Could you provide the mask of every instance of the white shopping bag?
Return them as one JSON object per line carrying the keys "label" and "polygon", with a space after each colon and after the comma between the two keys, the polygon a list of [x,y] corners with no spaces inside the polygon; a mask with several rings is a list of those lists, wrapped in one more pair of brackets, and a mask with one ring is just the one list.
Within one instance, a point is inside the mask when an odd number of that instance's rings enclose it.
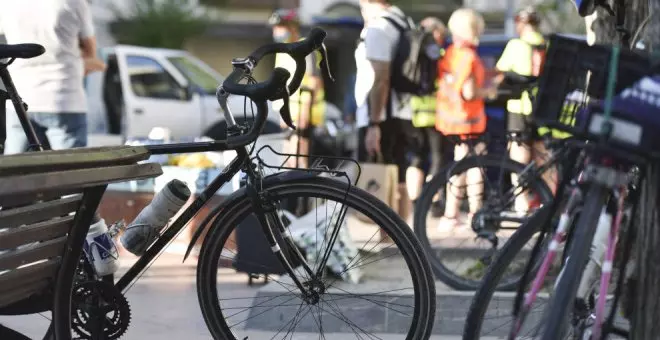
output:
{"label": "white shopping bag", "polygon": [[339,227],[339,233],[327,262],[327,268],[334,274],[351,283],[358,283],[363,275],[358,265],[360,263],[359,252],[351,238],[345,215],[341,224],[337,226],[341,211],[341,206],[336,202],[330,202],[319,206],[301,217],[297,217],[285,210],[280,211],[282,215],[292,222],[288,227],[296,245],[305,251],[308,263],[313,264],[320,260],[328,246],[328,241],[335,227]]}

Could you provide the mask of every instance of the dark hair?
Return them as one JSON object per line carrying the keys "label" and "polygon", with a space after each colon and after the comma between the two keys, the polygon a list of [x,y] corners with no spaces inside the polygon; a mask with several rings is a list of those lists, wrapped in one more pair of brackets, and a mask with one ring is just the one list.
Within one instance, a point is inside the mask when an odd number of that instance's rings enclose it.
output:
{"label": "dark hair", "polygon": [[527,23],[534,26],[539,26],[541,21],[540,17],[534,8],[530,6],[523,9],[518,12],[515,17],[515,21],[520,22]]}

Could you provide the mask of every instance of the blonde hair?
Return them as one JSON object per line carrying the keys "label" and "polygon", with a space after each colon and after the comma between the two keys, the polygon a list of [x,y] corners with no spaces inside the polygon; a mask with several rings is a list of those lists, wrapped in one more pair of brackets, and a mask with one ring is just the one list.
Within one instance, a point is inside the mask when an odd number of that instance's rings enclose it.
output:
{"label": "blonde hair", "polygon": [[454,40],[458,39],[478,44],[479,39],[485,28],[485,23],[483,17],[475,10],[468,8],[460,8],[453,12],[448,22],[448,28]]}

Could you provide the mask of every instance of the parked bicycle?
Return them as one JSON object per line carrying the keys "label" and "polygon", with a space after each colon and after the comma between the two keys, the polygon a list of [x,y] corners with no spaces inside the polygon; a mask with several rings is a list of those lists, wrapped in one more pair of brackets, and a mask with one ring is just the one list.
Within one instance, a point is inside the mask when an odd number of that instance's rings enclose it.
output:
{"label": "parked bicycle", "polygon": [[[190,244],[189,250],[202,233],[206,231],[197,266],[197,289],[199,301],[206,324],[214,339],[236,339],[292,336],[302,332],[305,337],[335,338],[339,333],[352,333],[358,338],[371,338],[383,333],[393,333],[404,339],[428,339],[432,330],[435,312],[435,287],[431,270],[422,248],[407,224],[382,202],[352,185],[345,172],[318,166],[301,170],[266,164],[250,145],[257,139],[266,121],[267,101],[283,99],[285,104],[280,112],[287,125],[294,128],[289,111],[288,98],[300,85],[305,69],[305,57],[317,49],[326,54],[323,43],[326,33],[315,27],[304,40],[288,44],[277,43],[263,46],[246,58],[234,59],[232,72],[218,89],[217,97],[228,124],[228,139],[208,142],[153,145],[147,147],[152,155],[233,150],[238,155],[184,211],[151,242],[142,256],[115,282],[109,277],[99,277],[85,257],[81,259],[81,281],[74,290],[73,327],[80,339],[117,339],[127,332],[130,310],[123,295],[219,189],[242,170],[245,186],[228,197],[205,218]],[[239,261],[233,235],[250,218],[255,219],[263,231],[253,237],[266,239],[272,254],[263,257],[263,263],[279,263],[282,275],[254,274],[255,278],[267,276],[271,283],[255,295],[252,291],[244,298],[223,287],[223,279]],[[268,80],[257,84],[251,73],[263,57],[275,53],[288,53],[296,62],[297,68],[292,77],[287,70],[276,68]],[[312,220],[304,223],[285,225],[281,206],[286,199],[297,199],[301,197],[312,203]],[[229,95],[246,96],[257,107],[252,124],[237,125],[226,104]],[[0,73],[31,143],[39,145],[9,75],[4,67]],[[373,225],[356,227],[348,223],[353,212],[358,212],[374,221]],[[286,171],[269,176],[263,174],[268,167]],[[329,72],[326,59],[323,68]]]}
{"label": "parked bicycle", "polygon": [[[426,183],[416,204],[414,216],[414,230],[428,254],[436,277],[444,283],[457,290],[475,290],[479,285],[488,265],[492,262],[494,256],[519,225],[536,209],[547,205],[551,202],[553,195],[552,191],[544,177],[554,172],[559,163],[559,159],[550,155],[545,155],[546,161],[543,165],[521,164],[500,153],[476,152],[477,144],[502,144],[500,140],[494,140],[488,135],[467,139],[453,138],[455,143],[459,142],[468,144],[470,151],[467,157],[444,166],[439,173]],[[449,199],[461,202],[461,211],[472,218],[451,230],[444,230],[439,223]],[[537,78],[507,74],[507,81],[513,84],[508,90],[515,93],[524,90],[532,89],[536,86]],[[507,278],[500,283],[498,290],[514,290],[520,278],[522,266],[516,270],[511,270]],[[459,176],[466,176],[475,171],[482,174],[479,180],[460,183]],[[515,133],[509,133],[504,144],[521,142],[521,136]],[[516,210],[516,201],[524,198],[531,204],[523,210]],[[480,206],[477,211],[469,211],[472,204]]]}
{"label": "parked bicycle", "polygon": [[[573,165],[563,168],[556,201],[539,211],[523,224],[504,247],[490,267],[472,303],[464,329],[464,339],[478,339],[485,336],[500,336],[512,339],[526,338],[555,339],[600,339],[609,336],[626,338],[628,334],[625,317],[630,315],[630,297],[626,283],[635,226],[632,222],[640,194],[639,184],[645,175],[640,171],[647,162],[657,159],[657,142],[653,136],[658,125],[648,112],[657,110],[644,103],[655,95],[644,85],[649,81],[643,77],[659,71],[648,55],[610,46],[589,46],[585,43],[555,35],[551,40],[547,61],[541,80],[538,100],[535,104],[534,119],[540,124],[570,133],[574,136],[555,145],[562,151],[565,164]],[[515,296],[495,296],[495,290],[505,272],[520,255],[521,245],[534,235],[539,235]],[[583,91],[584,99],[579,107],[569,113],[575,124],[566,124],[561,115],[565,113],[566,99],[575,91]],[[621,37],[623,46],[628,46],[629,35],[623,30]],[[626,12],[620,9],[615,13],[623,18]]]}

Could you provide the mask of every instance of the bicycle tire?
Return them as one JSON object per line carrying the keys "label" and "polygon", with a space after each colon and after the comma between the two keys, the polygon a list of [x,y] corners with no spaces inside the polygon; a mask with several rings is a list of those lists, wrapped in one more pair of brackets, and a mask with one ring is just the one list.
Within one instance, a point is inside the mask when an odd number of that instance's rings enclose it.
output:
{"label": "bicycle tire", "polygon": [[[416,306],[411,327],[406,339],[429,339],[434,324],[436,297],[432,272],[425,254],[412,231],[402,219],[381,201],[364,191],[340,181],[327,178],[303,175],[295,171],[267,177],[263,182],[263,187],[273,199],[283,195],[313,194],[332,200],[336,200],[373,219],[381,228],[386,229],[389,235],[402,252],[412,275],[415,288],[415,302]],[[223,240],[227,238],[242,219],[251,214],[252,205],[243,187],[225,200],[225,207],[217,217],[204,240],[200,253],[197,270],[197,287],[199,303],[206,323],[214,339],[224,340],[235,339],[223,316],[216,291],[218,263],[222,250]]]}
{"label": "bicycle tire", "polygon": [[463,333],[463,340],[475,340],[479,339],[484,317],[488,309],[490,301],[498,289],[497,284],[521,250],[536,233],[540,231],[546,219],[551,218],[551,208],[549,205],[542,208],[525,221],[504,245],[496,256],[492,264],[489,266],[480,286],[476,291],[468,311]]}
{"label": "bicycle tire", "polygon": [[[481,155],[477,156],[471,156],[447,165],[441,169],[440,173],[433,177],[424,187],[415,207],[414,216],[414,230],[428,256],[436,278],[454,289],[462,291],[473,291],[479,287],[481,281],[467,279],[456,274],[442,263],[441,259],[435,256],[427,235],[427,220],[426,216],[430,209],[433,202],[433,198],[441,189],[445,187],[449,178],[455,174],[464,172],[471,168],[487,166],[494,167],[500,167],[512,173],[521,173],[526,166],[511,159],[495,155]],[[545,182],[539,179],[530,182],[530,189],[539,194],[542,204],[547,207],[553,198],[552,192]],[[497,288],[501,290],[512,290],[516,288],[517,282],[513,281]]]}
{"label": "bicycle tire", "polygon": [[574,236],[567,261],[549,304],[549,312],[541,340],[554,340],[559,339],[563,332],[566,320],[573,306],[577,289],[590,256],[591,246],[598,225],[599,217],[607,201],[608,195],[608,189],[599,185],[591,185],[585,199],[584,207],[574,231]]}

